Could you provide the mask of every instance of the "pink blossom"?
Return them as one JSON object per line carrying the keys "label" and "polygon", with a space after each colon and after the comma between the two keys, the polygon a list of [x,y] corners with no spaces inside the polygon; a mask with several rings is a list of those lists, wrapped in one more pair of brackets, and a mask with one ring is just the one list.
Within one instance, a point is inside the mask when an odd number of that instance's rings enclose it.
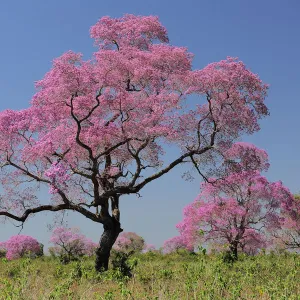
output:
{"label": "pink blossom", "polygon": [[151,43],[151,40],[157,39],[163,42],[168,42],[168,39],[166,30],[159,22],[157,17],[150,16],[148,17],[136,16],[127,14],[123,17],[118,19],[113,19],[109,17],[102,17],[91,29],[91,35],[101,47],[110,48],[116,44],[122,47],[137,47],[141,49],[147,49]]}
{"label": "pink blossom", "polygon": [[64,190],[67,186],[66,182],[70,177],[70,175],[66,173],[68,171],[66,167],[62,163],[56,162],[51,165],[51,166],[45,173],[45,174],[51,181],[50,193],[52,193],[53,194],[58,192],[57,186],[58,187],[62,190]]}

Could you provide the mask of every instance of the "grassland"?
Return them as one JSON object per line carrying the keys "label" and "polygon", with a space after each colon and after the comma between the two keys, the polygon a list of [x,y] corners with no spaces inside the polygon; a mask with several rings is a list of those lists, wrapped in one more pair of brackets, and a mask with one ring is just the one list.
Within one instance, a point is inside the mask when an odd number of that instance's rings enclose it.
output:
{"label": "grassland", "polygon": [[153,253],[149,253],[141,255],[133,256],[130,260],[130,265],[134,266],[132,278],[122,276],[119,270],[111,270],[100,274],[95,272],[93,267],[94,263],[93,258],[86,258],[63,266],[58,260],[48,257],[43,257],[35,259],[23,259],[12,261],[0,260],[0,299],[26,300],[31,299],[136,299],[214,299],[300,299],[300,255],[287,253],[281,254],[260,255],[253,257],[242,256],[236,263],[224,263],[220,255],[212,255],[177,253],[165,256]]}

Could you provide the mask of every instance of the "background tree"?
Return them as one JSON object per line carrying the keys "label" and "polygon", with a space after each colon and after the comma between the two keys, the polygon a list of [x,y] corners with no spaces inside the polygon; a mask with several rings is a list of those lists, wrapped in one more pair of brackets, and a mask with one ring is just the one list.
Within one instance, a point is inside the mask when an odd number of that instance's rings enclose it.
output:
{"label": "background tree", "polygon": [[282,204],[290,200],[292,196],[288,189],[283,186],[281,182],[271,183],[257,172],[242,172],[230,174],[225,178],[216,181],[212,184],[206,182],[201,185],[201,192],[193,203],[185,207],[184,212],[184,219],[177,226],[186,244],[192,246],[199,242],[204,243],[219,243],[219,245],[228,245],[232,257],[236,260],[238,253],[238,248],[252,255],[259,249],[266,247],[271,231],[281,226],[280,208]]}
{"label": "background tree", "polygon": [[122,232],[118,237],[113,247],[114,250],[124,252],[142,252],[146,244],[145,243],[144,239],[140,236],[133,232]]}
{"label": "background tree", "polygon": [[181,234],[180,236],[176,236],[165,241],[162,248],[163,248],[163,253],[166,253],[164,254],[175,252],[179,250],[186,250],[190,252],[194,251],[194,245],[189,244],[188,246],[183,236]]}
{"label": "background tree", "polygon": [[11,260],[24,257],[24,256],[28,256],[32,257],[36,256],[40,256],[41,248],[41,247],[38,241],[34,238],[30,236],[24,235],[16,235],[11,237],[5,242],[1,242],[0,248],[4,249],[6,253],[6,258],[10,260]]}
{"label": "background tree", "polygon": [[151,244],[147,244],[147,242],[144,246],[143,250],[141,251],[144,253],[150,252],[157,251],[155,245]]}
{"label": "background tree", "polygon": [[[264,102],[267,86],[241,62],[233,58],[210,64],[202,70],[192,70],[192,55],[184,48],[169,45],[166,30],[159,22],[157,17],[126,15],[121,18],[102,17],[91,29],[91,36],[95,39],[98,49],[91,60],[83,61],[81,54],[69,51],[53,61],[52,69],[36,85],[37,90],[28,109],[19,111],[5,110],[0,115],[0,159],[1,171],[0,178],[5,196],[0,198],[0,215],[23,223],[30,215],[44,211],[56,211],[70,210],[78,212],[96,223],[102,223],[104,229],[96,256],[96,270],[107,269],[111,249],[121,230],[119,202],[121,195],[138,195],[144,186],[161,177],[180,164],[190,162],[204,179],[214,174],[220,176],[226,168],[233,165],[236,170],[255,165],[255,150],[244,147],[243,153],[232,151],[235,141],[242,135],[251,134],[259,129],[258,120],[269,114]],[[172,162],[164,157],[164,147],[170,144],[177,146],[180,152]],[[41,185],[48,185],[51,195],[50,203],[38,198],[35,192]],[[188,101],[191,94],[198,96],[198,104],[194,106]],[[240,158],[242,154],[251,154],[244,159]]]}
{"label": "background tree", "polygon": [[51,255],[60,257],[61,260],[66,263],[72,260],[77,259],[83,255],[92,256],[95,252],[97,245],[85,236],[81,234],[78,228],[72,228],[58,227],[53,230],[50,241],[55,246],[48,249]]}
{"label": "background tree", "polygon": [[299,251],[300,249],[300,195],[294,195],[294,197],[283,203],[282,206],[283,217],[281,221],[281,227],[279,231],[275,231],[274,235],[277,239],[278,245],[281,248]]}

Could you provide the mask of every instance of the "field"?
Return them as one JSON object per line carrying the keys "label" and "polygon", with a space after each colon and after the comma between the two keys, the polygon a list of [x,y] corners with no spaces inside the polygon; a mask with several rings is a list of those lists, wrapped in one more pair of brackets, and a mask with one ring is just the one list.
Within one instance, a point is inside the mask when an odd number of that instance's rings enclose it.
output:
{"label": "field", "polygon": [[98,275],[93,268],[93,258],[85,258],[80,261],[72,262],[63,266],[58,260],[47,256],[35,259],[23,259],[12,261],[0,260],[0,299],[6,300],[11,299],[21,300],[34,299],[165,299],[276,299],[300,299],[300,255],[287,253],[281,254],[273,254],[253,256],[243,256],[235,263],[224,263],[220,255],[213,255],[178,253],[164,255],[151,253],[133,256],[129,261],[134,270],[131,278],[125,277],[117,270],[111,270]]}

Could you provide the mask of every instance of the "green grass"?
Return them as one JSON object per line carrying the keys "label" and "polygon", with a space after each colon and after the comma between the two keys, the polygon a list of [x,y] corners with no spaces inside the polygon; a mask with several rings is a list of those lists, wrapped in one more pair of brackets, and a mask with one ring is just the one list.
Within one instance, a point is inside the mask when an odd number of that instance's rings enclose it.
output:
{"label": "green grass", "polygon": [[219,255],[210,256],[201,254],[193,255],[182,253],[163,256],[159,254],[149,253],[132,257],[130,262],[135,266],[132,278],[124,278],[120,272],[111,270],[101,274],[95,273],[93,258],[86,258],[78,262],[73,262],[67,265],[61,265],[58,260],[47,257],[35,259],[23,259],[12,261],[0,260],[0,299],[14,299],[18,300],[27,299],[142,299],[238,299],[300,299],[300,255],[293,254],[271,255],[261,255],[253,257],[242,256],[235,264],[225,264]]}

